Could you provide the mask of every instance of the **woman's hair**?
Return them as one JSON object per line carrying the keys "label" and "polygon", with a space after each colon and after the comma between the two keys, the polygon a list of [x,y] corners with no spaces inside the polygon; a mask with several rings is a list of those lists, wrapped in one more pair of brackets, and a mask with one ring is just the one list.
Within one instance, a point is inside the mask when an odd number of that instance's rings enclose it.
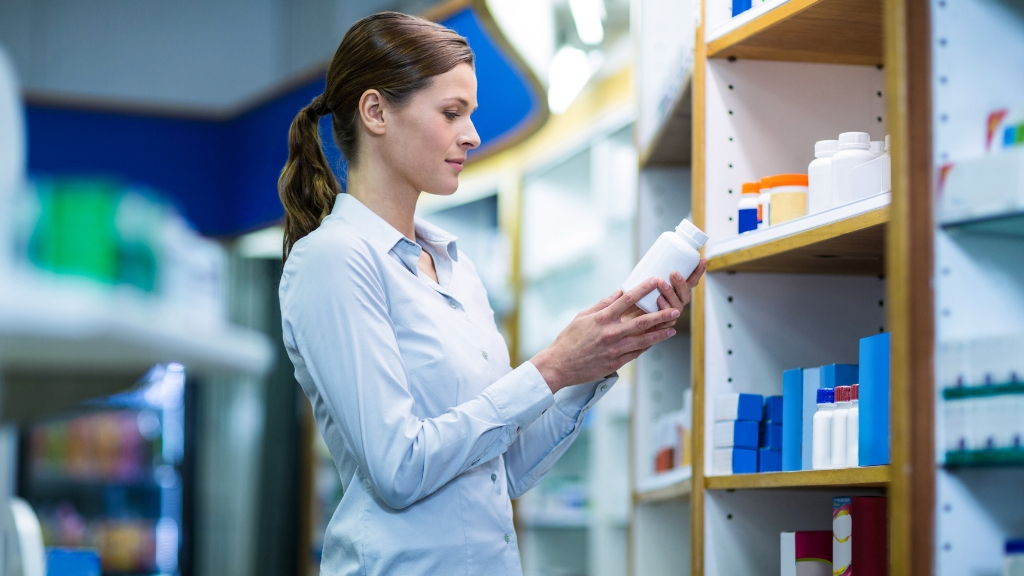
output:
{"label": "woman's hair", "polygon": [[319,118],[330,113],[334,140],[350,166],[358,162],[359,101],[367,90],[376,89],[389,104],[399,107],[414,93],[428,86],[434,76],[446,73],[462,63],[473,65],[473,55],[466,39],[449,28],[414,16],[393,12],[383,12],[361,19],[348,30],[331,61],[327,73],[325,91],[297,114],[290,127],[288,139],[288,158],[278,182],[279,195],[285,210],[283,258],[287,258],[294,243],[314,230],[331,211],[341,188],[332,171],[322,149],[319,134]]}

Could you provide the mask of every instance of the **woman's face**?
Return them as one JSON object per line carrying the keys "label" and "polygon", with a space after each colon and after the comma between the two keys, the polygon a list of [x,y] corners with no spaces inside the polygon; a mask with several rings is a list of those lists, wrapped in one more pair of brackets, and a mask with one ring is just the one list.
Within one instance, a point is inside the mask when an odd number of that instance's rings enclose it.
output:
{"label": "woman's face", "polygon": [[434,77],[429,86],[412,95],[402,108],[396,110],[385,107],[386,130],[385,137],[387,144],[382,148],[386,162],[417,190],[440,195],[451,195],[458,187],[458,177],[466,160],[468,151],[480,145],[480,138],[470,117],[477,106],[477,83],[474,69],[469,64],[460,64],[448,72]]}

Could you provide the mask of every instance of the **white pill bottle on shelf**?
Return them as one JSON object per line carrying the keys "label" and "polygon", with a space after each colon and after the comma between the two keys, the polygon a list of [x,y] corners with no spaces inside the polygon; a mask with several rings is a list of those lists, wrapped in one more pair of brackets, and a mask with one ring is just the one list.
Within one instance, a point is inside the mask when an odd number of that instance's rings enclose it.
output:
{"label": "white pill bottle on shelf", "polygon": [[836,407],[834,400],[834,388],[818,388],[817,393],[817,410],[812,419],[812,468],[818,470],[831,468],[831,445],[832,417]]}
{"label": "white pill bottle on shelf", "polygon": [[838,152],[832,157],[832,208],[853,202],[856,198],[853,183],[852,172],[855,167],[875,159],[875,155],[870,152],[870,135],[862,132],[847,132],[839,135]]}
{"label": "white pill bottle on shelf", "polygon": [[847,415],[846,424],[847,429],[846,436],[847,443],[846,454],[846,467],[857,467],[859,464],[859,384],[854,384],[850,386],[851,390],[851,399],[849,411]]}
{"label": "white pill bottle on shelf", "polygon": [[878,158],[883,158],[881,170],[881,192],[887,192],[891,191],[891,167],[890,144],[890,135],[886,135],[884,141],[884,153]]}
{"label": "white pill bottle on shelf", "polygon": [[832,207],[831,173],[832,169],[832,158],[838,150],[838,140],[823,140],[815,143],[815,160],[808,165],[808,185],[807,214],[813,214],[827,210]]}
{"label": "white pill bottle on shelf", "polygon": [[[632,289],[648,278],[652,277],[671,282],[670,276],[673,271],[678,271],[685,279],[691,274],[700,262],[700,250],[707,241],[708,236],[685,218],[672,232],[666,232],[661,235],[643,257],[624,282],[622,286],[623,292]],[[658,310],[657,300],[661,292],[656,288],[640,299],[637,305],[646,312],[650,313]]]}
{"label": "white pill bottle on shelf", "polygon": [[831,443],[830,460],[832,468],[843,468],[847,466],[847,450],[848,416],[851,405],[851,386],[837,386],[834,390],[835,409],[832,416]]}

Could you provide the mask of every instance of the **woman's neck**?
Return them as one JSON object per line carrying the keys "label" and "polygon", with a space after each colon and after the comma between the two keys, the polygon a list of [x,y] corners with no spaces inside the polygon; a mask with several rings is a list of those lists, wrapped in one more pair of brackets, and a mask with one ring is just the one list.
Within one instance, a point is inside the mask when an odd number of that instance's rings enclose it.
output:
{"label": "woman's neck", "polygon": [[397,176],[394,171],[379,166],[373,162],[360,163],[358,168],[349,166],[346,191],[412,241],[416,241],[414,220],[416,205],[420,192]]}

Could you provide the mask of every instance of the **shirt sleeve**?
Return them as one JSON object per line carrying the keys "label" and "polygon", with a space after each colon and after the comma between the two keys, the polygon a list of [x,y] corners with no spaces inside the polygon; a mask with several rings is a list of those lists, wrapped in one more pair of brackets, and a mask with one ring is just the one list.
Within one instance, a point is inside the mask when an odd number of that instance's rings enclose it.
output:
{"label": "shirt sleeve", "polygon": [[517,498],[540,482],[552,466],[568,448],[579,434],[588,411],[614,384],[618,378],[616,373],[600,380],[561,389],[554,396],[553,407],[545,412],[510,446],[504,457],[510,498]]}
{"label": "shirt sleeve", "polygon": [[289,258],[307,258],[305,268],[287,273],[282,285],[282,317],[286,342],[300,354],[305,370],[337,425],[346,448],[385,504],[396,509],[407,507],[433,493],[465,470],[502,454],[555,400],[538,370],[528,362],[498,380],[474,398],[433,418],[419,418],[413,414],[414,400],[410,392],[406,369],[400,354],[395,329],[388,313],[386,295],[376,263],[370,254],[321,243],[293,251]]}

